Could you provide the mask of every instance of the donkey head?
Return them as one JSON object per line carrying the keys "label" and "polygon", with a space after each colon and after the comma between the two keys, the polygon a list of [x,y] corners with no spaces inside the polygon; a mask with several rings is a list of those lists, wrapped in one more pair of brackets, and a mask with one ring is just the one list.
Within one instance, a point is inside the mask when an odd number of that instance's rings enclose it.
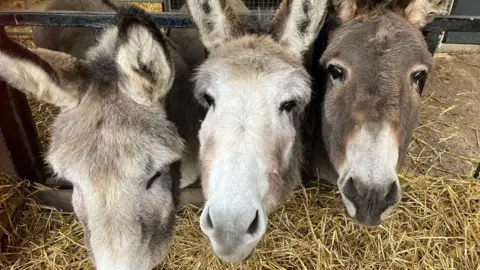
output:
{"label": "donkey head", "polygon": [[207,201],[200,220],[201,228],[209,238],[216,255],[225,261],[234,262],[247,259],[265,232],[267,224],[267,215],[288,196],[301,180],[299,172],[302,156],[299,136],[301,116],[311,96],[310,78],[302,64],[302,55],[314,39],[324,19],[327,0],[300,0],[284,1],[273,20],[247,22],[240,19],[228,0],[188,0],[188,6],[204,44],[210,53],[209,58],[199,67],[195,78],[197,99],[209,110],[199,132],[203,192]]}
{"label": "donkey head", "polygon": [[162,261],[171,240],[177,199],[178,185],[172,178],[171,166],[182,157],[183,145],[174,125],[167,120],[162,102],[172,86],[174,75],[174,68],[162,35],[148,16],[140,10],[133,7],[119,10],[117,27],[106,29],[97,46],[88,53],[87,60],[83,61],[66,54],[42,49],[28,50],[9,40],[2,28],[0,35],[0,76],[12,86],[39,99],[59,106],[61,110],[53,125],[52,138],[47,157],[55,173],[74,183],[73,204],[76,214],[83,226],[87,248],[98,269],[149,269]]}
{"label": "donkey head", "polygon": [[336,6],[342,24],[330,35],[328,47],[319,62],[328,73],[327,90],[323,107],[323,139],[330,159],[339,176],[338,183],[348,214],[362,225],[376,225],[386,218],[395,205],[401,200],[401,189],[396,173],[401,165],[414,129],[417,125],[421,102],[421,95],[427,73],[432,68],[432,59],[419,28],[425,24],[435,5],[425,0],[409,0],[388,1],[384,4],[369,0],[345,0]]}

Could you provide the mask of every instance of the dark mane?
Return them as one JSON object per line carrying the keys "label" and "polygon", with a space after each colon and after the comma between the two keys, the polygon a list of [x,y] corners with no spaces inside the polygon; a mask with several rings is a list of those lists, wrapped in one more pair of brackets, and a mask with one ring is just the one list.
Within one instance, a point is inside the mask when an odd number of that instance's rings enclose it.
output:
{"label": "dark mane", "polygon": [[115,55],[107,55],[103,54],[99,55],[90,61],[88,66],[89,70],[89,73],[91,80],[102,85],[107,86],[112,84],[116,84],[118,80],[118,75],[117,64],[113,56]]}

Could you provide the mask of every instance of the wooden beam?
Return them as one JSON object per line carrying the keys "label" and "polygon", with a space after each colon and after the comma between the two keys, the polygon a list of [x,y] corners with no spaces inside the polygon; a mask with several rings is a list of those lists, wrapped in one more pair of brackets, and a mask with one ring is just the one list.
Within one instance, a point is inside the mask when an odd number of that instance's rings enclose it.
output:
{"label": "wooden beam", "polygon": [[31,111],[26,96],[22,93],[10,87],[4,82],[0,80],[0,132],[2,136],[0,149],[1,153],[0,166],[3,170],[10,173],[14,170],[20,179],[27,179],[34,182],[45,183],[45,167],[42,158],[43,149],[39,140],[36,126],[32,118]]}

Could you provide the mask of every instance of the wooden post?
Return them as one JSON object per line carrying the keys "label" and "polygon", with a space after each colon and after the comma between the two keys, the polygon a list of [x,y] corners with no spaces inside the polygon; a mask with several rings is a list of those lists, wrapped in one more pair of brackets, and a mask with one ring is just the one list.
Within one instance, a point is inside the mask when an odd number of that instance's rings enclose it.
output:
{"label": "wooden post", "polygon": [[34,182],[45,183],[45,174],[44,163],[41,156],[44,151],[39,140],[36,126],[32,118],[31,111],[26,98],[24,94],[10,87],[4,82],[0,80],[0,133],[1,137],[0,142],[0,169],[14,176]]}

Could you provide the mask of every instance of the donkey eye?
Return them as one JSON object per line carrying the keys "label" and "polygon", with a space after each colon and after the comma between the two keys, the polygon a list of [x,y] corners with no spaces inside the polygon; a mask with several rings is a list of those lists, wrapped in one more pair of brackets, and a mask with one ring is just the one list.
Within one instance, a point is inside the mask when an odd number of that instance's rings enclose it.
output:
{"label": "donkey eye", "polygon": [[344,76],[344,72],[342,68],[334,65],[329,65],[327,68],[328,73],[329,73],[333,80],[343,80]]}
{"label": "donkey eye", "polygon": [[422,95],[423,90],[427,77],[427,71],[423,70],[419,71],[417,71],[412,73],[412,83],[414,88],[416,88],[419,94]]}
{"label": "donkey eye", "polygon": [[279,109],[281,113],[282,112],[284,111],[289,112],[297,105],[295,101],[293,100],[289,101],[287,101],[282,103]]}
{"label": "donkey eye", "polygon": [[213,97],[208,94],[204,93],[204,95],[203,96],[205,101],[210,107],[215,105],[215,101],[214,101]]}
{"label": "donkey eye", "polygon": [[148,180],[147,184],[146,185],[146,189],[150,189],[152,185],[157,178],[161,176],[162,173],[160,172],[156,172],[156,174]]}

